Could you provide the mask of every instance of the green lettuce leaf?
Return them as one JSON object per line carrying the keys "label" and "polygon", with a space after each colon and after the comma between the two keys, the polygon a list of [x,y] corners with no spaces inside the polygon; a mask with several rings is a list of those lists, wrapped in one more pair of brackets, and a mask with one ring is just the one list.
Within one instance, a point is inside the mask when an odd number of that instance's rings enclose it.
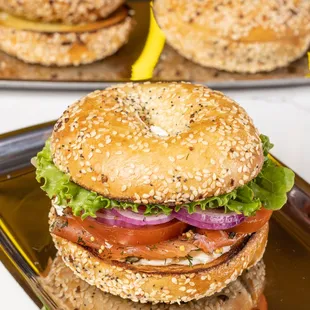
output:
{"label": "green lettuce leaf", "polygon": [[266,159],[269,153],[270,149],[272,149],[274,145],[270,142],[269,137],[262,134],[260,136],[261,142],[262,140],[263,153],[265,157],[265,159]]}
{"label": "green lettuce leaf", "polygon": [[286,203],[287,199],[286,193],[293,187],[294,183],[294,173],[289,169],[284,167],[280,167],[275,164],[268,158],[269,163],[268,164],[251,183],[251,187],[253,191],[256,198],[260,200],[266,209],[275,210],[279,209]]}
{"label": "green lettuce leaf", "polygon": [[[48,139],[42,151],[37,154],[36,160],[36,178],[39,183],[43,180],[43,184],[41,187],[47,194],[50,199],[55,198],[58,205],[63,205],[71,207],[74,215],[83,217],[83,219],[89,216],[96,217],[96,212],[101,209],[109,209],[117,207],[120,208],[125,209],[129,208],[138,213],[138,204],[117,201],[106,198],[94,192],[87,190],[71,181],[69,176],[59,170],[53,163],[50,148],[50,142]],[[172,212],[170,207],[162,205],[148,205],[145,212],[146,215],[150,215],[162,213],[169,214]]]}
{"label": "green lettuce leaf", "polygon": [[265,161],[263,167],[261,171],[255,179],[251,181],[249,185],[254,193],[255,198],[260,200],[264,208],[272,210],[278,210],[286,203],[287,199],[287,193],[293,188],[295,175],[293,171],[285,167],[280,166],[270,159],[268,156],[269,151],[274,145],[270,142],[268,137],[264,135],[260,135],[263,147],[263,152],[265,157]]}
{"label": "green lettuce leaf", "polygon": [[[247,184],[223,195],[212,197],[202,200],[176,206],[174,210],[178,211],[182,208],[186,208],[189,213],[194,213],[198,206],[203,210],[221,207],[225,208],[226,212],[231,211],[242,213],[246,216],[251,216],[263,206],[268,209],[273,210],[278,210],[284,205],[287,199],[286,194],[292,187],[294,183],[294,174],[290,169],[276,165],[268,156],[268,152],[274,146],[270,142],[268,136],[260,135],[262,142],[265,160],[262,170],[256,178]],[[42,151],[37,154],[36,161],[36,178],[39,183],[43,180],[42,189],[46,192],[49,198],[55,198],[58,205],[63,205],[71,207],[74,215],[83,217],[83,219],[89,216],[96,217],[96,212],[101,209],[119,208],[124,209],[130,208],[133,212],[138,212],[138,204],[113,200],[109,199],[91,191],[85,189],[70,180],[69,176],[62,172],[54,165],[51,154],[50,147],[50,142],[48,139]],[[162,213],[169,215],[172,211],[169,206],[154,204],[150,204],[146,206],[145,215],[152,215]]]}

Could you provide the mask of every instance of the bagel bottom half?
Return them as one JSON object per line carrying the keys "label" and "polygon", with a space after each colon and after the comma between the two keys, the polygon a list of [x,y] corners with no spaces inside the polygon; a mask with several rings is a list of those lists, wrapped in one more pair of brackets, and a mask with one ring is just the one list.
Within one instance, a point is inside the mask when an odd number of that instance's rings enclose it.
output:
{"label": "bagel bottom half", "polygon": [[[263,256],[267,242],[269,226],[267,222],[259,231],[244,239],[240,244],[210,263],[202,265],[188,266],[179,266],[175,265],[162,267],[156,266],[147,266],[133,265],[123,262],[104,260],[97,257],[86,248],[62,238],[52,234],[53,240],[60,256],[68,267],[79,277],[91,285],[94,285],[103,291],[138,302],[144,303],[148,302],[157,303],[177,303],[200,299],[220,291],[242,274],[243,271],[255,265]],[[55,218],[55,212],[50,212],[50,226]]]}
{"label": "bagel bottom half", "polygon": [[308,49],[310,44],[310,35],[307,34],[302,36],[290,38],[285,38],[281,40],[268,42],[242,42],[223,39],[221,40],[213,39],[204,40],[200,38],[193,39],[191,36],[186,36],[181,41],[179,36],[167,35],[167,42],[179,53],[186,58],[203,66],[231,72],[249,73],[264,72],[269,72],[288,65],[292,62],[302,57]]}
{"label": "bagel bottom half", "polygon": [[280,68],[275,71],[251,74],[237,73],[233,73],[225,71],[220,71],[214,68],[205,67],[187,59],[178,53],[170,46],[166,44],[158,62],[155,68],[153,78],[158,81],[163,80],[176,81],[191,80],[199,83],[206,82],[206,84],[216,82],[223,83],[234,81],[245,81],[243,80],[256,81],[274,79],[281,79],[288,78],[303,77],[308,74],[308,60],[306,56],[286,67]]}
{"label": "bagel bottom half", "polygon": [[167,304],[160,304],[154,305],[137,303],[103,292],[94,286],[91,286],[74,274],[63,262],[59,255],[53,262],[46,277],[38,279],[44,289],[57,305],[57,309],[64,310],[70,310],[74,309],[85,310],[99,310],[103,309],[118,310],[150,310],[154,310],[203,309],[216,310],[220,309],[225,310],[241,309],[246,310],[251,310],[255,308],[264,289],[265,279],[265,266],[263,261],[259,261],[256,265],[247,271],[244,271],[238,279],[232,282],[220,292],[208,297],[186,303],[169,305]]}

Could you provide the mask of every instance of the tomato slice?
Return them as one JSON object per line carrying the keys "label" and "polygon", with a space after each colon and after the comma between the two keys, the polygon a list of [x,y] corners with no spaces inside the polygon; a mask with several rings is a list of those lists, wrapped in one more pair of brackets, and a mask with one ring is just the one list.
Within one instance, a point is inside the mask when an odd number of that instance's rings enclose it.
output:
{"label": "tomato slice", "polygon": [[108,225],[106,224],[100,223],[93,219],[89,218],[82,220],[78,217],[76,217],[77,222],[87,231],[92,234],[96,239],[96,235],[97,236],[106,240],[110,243],[125,245],[130,245],[134,246],[141,245],[147,245],[154,244],[171,239],[175,238],[182,234],[188,226],[186,223],[181,222],[177,220],[173,220],[167,223],[156,225],[148,226],[144,226],[137,228],[126,228]]}
{"label": "tomato slice", "polygon": [[257,231],[262,227],[264,226],[267,221],[269,221],[273,211],[262,208],[258,211],[257,211],[255,216],[247,217],[245,221],[238,225],[234,227],[227,230],[227,231],[231,232],[242,233],[252,233]]}
{"label": "tomato slice", "polygon": [[260,297],[256,308],[252,309],[255,310],[268,310],[268,306],[266,298],[263,293]]}

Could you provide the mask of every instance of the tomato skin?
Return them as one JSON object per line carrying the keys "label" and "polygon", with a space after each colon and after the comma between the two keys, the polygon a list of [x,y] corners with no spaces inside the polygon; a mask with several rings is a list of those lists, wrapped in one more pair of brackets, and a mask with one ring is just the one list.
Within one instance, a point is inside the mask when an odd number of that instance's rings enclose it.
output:
{"label": "tomato skin", "polygon": [[265,225],[269,220],[273,212],[273,211],[262,208],[258,211],[257,211],[255,216],[247,217],[244,222],[234,227],[227,230],[228,232],[245,233],[252,233],[257,231]]}
{"label": "tomato skin", "polygon": [[96,235],[97,236],[106,240],[110,243],[115,244],[135,246],[142,245],[149,245],[154,244],[171,239],[175,238],[182,234],[188,226],[186,223],[181,222],[177,220],[173,220],[167,223],[157,225],[149,226],[143,226],[136,228],[128,228],[113,226],[97,222],[95,219],[89,218],[82,220],[78,217],[75,217],[76,221],[87,231],[92,234],[96,239]]}
{"label": "tomato skin", "polygon": [[264,295],[263,293],[260,297],[256,308],[252,309],[255,310],[268,310],[268,304],[265,296]]}

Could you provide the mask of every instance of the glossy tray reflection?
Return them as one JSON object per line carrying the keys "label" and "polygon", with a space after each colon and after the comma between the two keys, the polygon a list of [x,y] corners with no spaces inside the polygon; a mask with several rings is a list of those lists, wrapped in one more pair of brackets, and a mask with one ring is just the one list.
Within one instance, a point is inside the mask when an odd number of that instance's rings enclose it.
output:
{"label": "glossy tray reflection", "polygon": [[[42,284],[44,278],[49,270],[51,263],[55,256],[56,252],[48,232],[47,215],[50,208],[50,201],[40,189],[35,179],[33,167],[28,164],[30,159],[42,146],[51,129],[50,125],[46,126],[37,126],[29,130],[20,131],[16,134],[12,134],[0,137],[0,172],[6,165],[6,172],[0,176],[0,221],[1,227],[0,231],[1,249],[0,257],[4,264],[35,301],[40,305],[40,300],[52,309],[58,309],[53,294],[47,292]],[[294,309],[309,309],[308,294],[310,287],[310,231],[309,227],[310,209],[310,194],[309,185],[297,177],[295,186],[290,193],[287,205],[280,211],[275,213],[271,220],[268,246],[264,258],[267,273],[265,295],[268,301],[269,309],[281,309],[285,310]],[[26,155],[22,156],[13,145],[17,141],[24,141],[19,146]],[[4,144],[6,148],[6,153],[2,152]],[[28,143],[34,141],[34,136],[37,143]],[[10,157],[10,152],[15,155]],[[183,305],[182,309],[187,309]]]}
{"label": "glossy tray reflection", "polygon": [[[75,67],[67,67],[61,68],[27,64],[0,51],[0,87],[12,88],[16,87],[25,88],[78,89],[92,90],[105,87],[112,84],[122,82],[145,80],[191,81],[206,84],[211,87],[218,88],[231,87],[229,88],[264,86],[310,84],[310,79],[304,78],[309,72],[306,56],[285,68],[279,69],[269,73],[247,74],[229,73],[200,66],[184,58],[167,45],[162,48],[162,35],[157,27],[155,19],[150,16],[150,1],[133,0],[128,2],[135,12],[136,25],[126,45],[114,55],[92,64]],[[135,71],[138,65],[142,70]]]}

